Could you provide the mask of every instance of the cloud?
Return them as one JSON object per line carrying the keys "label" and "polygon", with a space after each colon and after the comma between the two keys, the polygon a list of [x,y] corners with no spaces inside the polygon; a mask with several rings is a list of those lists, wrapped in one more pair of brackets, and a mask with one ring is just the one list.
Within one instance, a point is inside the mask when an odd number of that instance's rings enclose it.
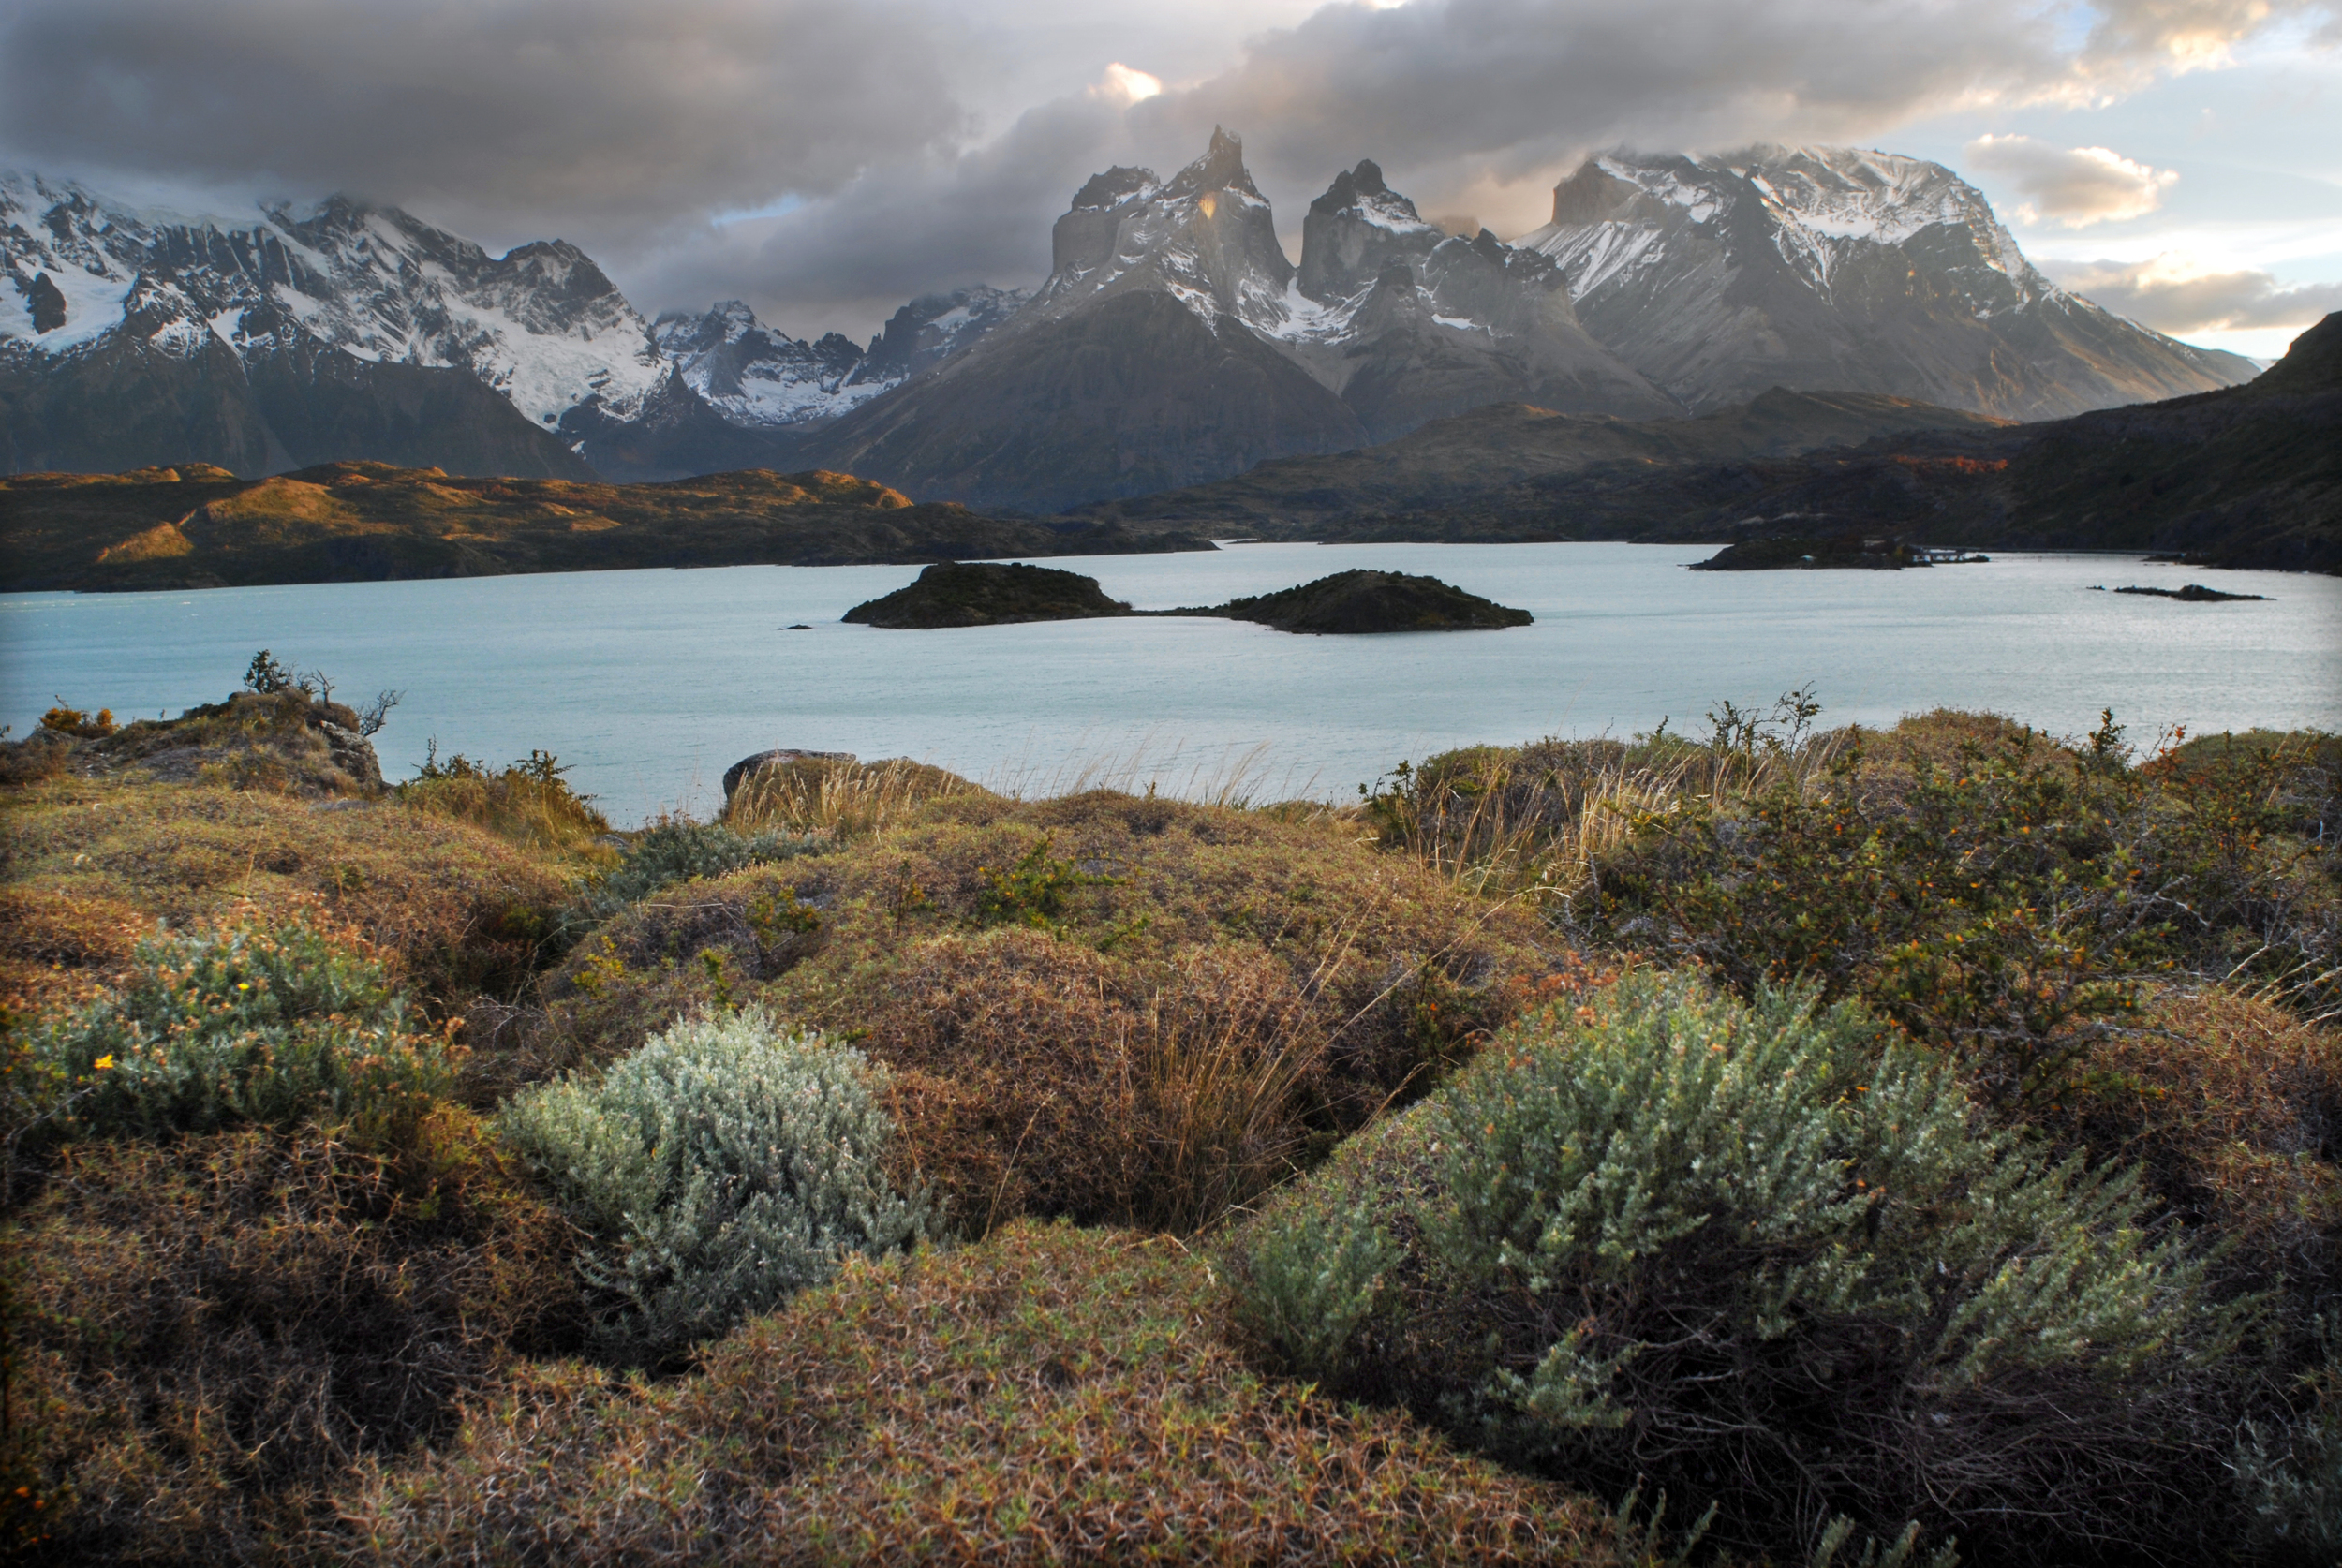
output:
{"label": "cloud", "polygon": [[2024,223],[2050,221],[2073,229],[2143,215],[2160,207],[2163,191],[2179,179],[2178,174],[2135,162],[2103,147],[2061,149],[2023,135],[1986,135],[1969,142],[1964,150],[1968,170],[2002,176],[2026,199],[2011,214]]}
{"label": "cloud", "polygon": [[[757,277],[784,281],[788,303],[773,306],[801,324],[823,317],[876,321],[914,294],[979,282],[1011,286],[1036,284],[1049,268],[1051,225],[1089,173],[1138,156],[1131,142],[1123,85],[1109,76],[1095,88],[1045,103],[1020,115],[999,138],[957,152],[941,151],[884,167],[774,221],[763,234],[751,266]],[[660,287],[689,299],[707,290],[686,286],[689,261],[661,274]]]}
{"label": "cloud", "polygon": [[[1610,144],[1703,152],[1762,140],[1879,141],[1908,122],[1951,111],[2117,96],[2138,82],[2210,61],[2270,28],[2333,13],[2337,0],[2093,0],[2083,34],[2038,0],[1333,0],[1304,15],[1288,0],[1097,0],[1075,17],[1049,0],[7,0],[0,6],[0,147],[71,174],[251,184],[306,198],[343,188],[497,244],[558,234],[586,246],[646,310],[737,296],[797,332],[837,311],[859,333],[913,292],[979,280],[1030,284],[1047,268],[1049,226],[1088,174],[1117,161],[1171,170],[1197,155],[1215,122],[1243,135],[1254,171],[1288,220],[1341,169],[1371,155],[1425,211],[1475,214],[1507,234],[1539,222],[1550,184],[1587,152]],[[2036,209],[2060,221],[2095,221],[2155,193],[2166,176],[2106,154],[2106,164],[2039,170]],[[1254,16],[1299,21],[1233,42]]]}
{"label": "cloud", "polygon": [[2184,256],[2166,254],[2138,264],[2113,261],[2043,263],[2043,269],[2062,286],[2129,318],[2171,334],[2307,327],[2342,306],[2342,282],[2285,287],[2267,272],[2252,270],[2220,272],[2201,268]]}
{"label": "cloud", "polygon": [[1137,102],[1159,95],[1164,87],[1160,79],[1149,73],[1132,68],[1118,61],[1107,65],[1102,83],[1090,90],[1092,94],[1119,99],[1125,104]]}
{"label": "cloud", "polygon": [[873,165],[912,155],[961,134],[966,125],[937,54],[947,29],[914,0],[669,0],[656,7],[618,0],[14,0],[0,22],[0,144],[86,169],[238,183],[269,177],[312,196],[337,189],[436,210],[440,220],[529,231],[585,229],[603,235],[837,190]]}

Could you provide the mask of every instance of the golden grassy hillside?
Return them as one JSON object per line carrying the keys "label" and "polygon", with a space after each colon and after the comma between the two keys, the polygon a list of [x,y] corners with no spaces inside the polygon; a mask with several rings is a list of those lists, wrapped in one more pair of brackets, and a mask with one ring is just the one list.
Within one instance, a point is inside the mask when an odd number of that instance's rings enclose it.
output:
{"label": "golden grassy hillside", "polygon": [[1120,528],[1084,526],[1064,530],[977,516],[956,505],[923,505],[875,482],[822,470],[788,475],[760,469],[645,485],[451,476],[442,471],[347,461],[254,481],[200,463],[111,475],[37,474],[0,480],[0,591],[143,589],[731,564],[841,564],[1208,546],[1184,538],[1166,546],[1134,541]]}

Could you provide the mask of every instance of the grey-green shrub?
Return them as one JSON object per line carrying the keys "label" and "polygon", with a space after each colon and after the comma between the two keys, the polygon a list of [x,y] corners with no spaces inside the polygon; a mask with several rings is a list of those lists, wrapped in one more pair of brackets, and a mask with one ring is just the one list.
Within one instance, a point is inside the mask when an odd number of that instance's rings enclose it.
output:
{"label": "grey-green shrub", "polygon": [[1287,1202],[1314,1215],[1328,1278],[1389,1236],[1409,1238],[1375,1309],[1331,1350],[1310,1329],[1313,1274],[1274,1255],[1309,1233],[1271,1207],[1240,1270],[1252,1322],[1297,1325],[1270,1341],[1286,1363],[1366,1394],[1411,1402],[1480,1442],[1623,1487],[1643,1475],[1679,1498],[1719,1501],[1732,1534],[1765,1550],[1809,1548],[1805,1533],[1836,1513],[1889,1536],[1915,1518],[1932,1533],[1971,1533],[1979,1517],[2045,1538],[2157,1529],[2157,1507],[2201,1481],[2203,1456],[2178,1429],[2191,1363],[2219,1352],[2227,1321],[2202,1300],[2202,1267],[2173,1237],[2150,1235],[2135,1176],[2054,1161],[1979,1117],[1949,1064],[1845,1006],[1818,1013],[1802,994],[1766,991],[1746,1005],[1688,975],[1634,975],[1580,1014],[1560,1007],[1515,1024],[1453,1083],[1351,1160],[1340,1160]]}
{"label": "grey-green shrub", "polygon": [[1257,1221],[1247,1238],[1245,1264],[1249,1286],[1238,1295],[1238,1316],[1262,1343],[1272,1348],[1288,1369],[1322,1376],[1341,1369],[1343,1354],[1380,1299],[1384,1274],[1399,1258],[1398,1249],[1370,1210],[1360,1207],[1331,1213],[1323,1205],[1276,1205]]}
{"label": "grey-green shrub", "polygon": [[691,880],[722,876],[753,865],[824,851],[832,842],[825,835],[772,830],[741,834],[720,823],[662,822],[644,831],[627,848],[618,865],[591,883],[563,917],[563,930],[571,939],[600,922],[667,886]]}
{"label": "grey-green shrub", "polygon": [[45,1135],[100,1136],[200,1132],[245,1122],[284,1128],[314,1120],[372,1146],[397,1140],[452,1083],[452,1067],[442,1037],[408,1026],[406,1000],[378,960],[298,920],[280,927],[241,925],[159,933],[139,944],[130,972],[121,986],[35,1034],[32,1053],[65,1091],[37,1125]]}
{"label": "grey-green shrub", "polygon": [[624,1359],[656,1364],[831,1275],[850,1254],[877,1255],[924,1237],[929,1216],[924,1196],[896,1191],[880,1166],[895,1130],[880,1100],[883,1070],[816,1034],[785,1032],[759,1010],[683,1020],[593,1078],[572,1076],[521,1094],[499,1117],[504,1137],[543,1175],[567,1210],[593,1239],[581,1268],[614,1305],[599,1325],[607,1350]]}
{"label": "grey-green shrub", "polygon": [[2342,1347],[2330,1320],[2318,1324],[2327,1350],[2325,1364],[2302,1380],[2303,1409],[2287,1419],[2248,1421],[2242,1427],[2231,1461],[2254,1543],[2277,1561],[2331,1563],[2342,1557]]}

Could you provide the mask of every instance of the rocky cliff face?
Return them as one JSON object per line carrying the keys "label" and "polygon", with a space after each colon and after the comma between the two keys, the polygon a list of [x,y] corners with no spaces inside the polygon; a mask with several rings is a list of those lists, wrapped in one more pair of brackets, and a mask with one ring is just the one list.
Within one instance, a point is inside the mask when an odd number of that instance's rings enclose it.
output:
{"label": "rocky cliff face", "polygon": [[1443,236],[1367,162],[1341,175],[1307,216],[1299,268],[1282,251],[1269,205],[1244,167],[1239,141],[1218,129],[1202,156],[1166,181],[1149,170],[1115,167],[1087,181],[1053,230],[1053,273],[1030,303],[976,347],[818,437],[818,461],[979,506],[1050,508],[1223,477],[1269,457],[1349,449],[1411,430],[1430,419],[1498,400],[1643,417],[1675,411],[1676,405],[1585,333],[1575,318],[1559,265],[1495,240]]}
{"label": "rocky cliff face", "polygon": [[1060,318],[1118,294],[1142,290],[1168,295],[1209,323],[1227,317],[1258,333],[1283,323],[1295,270],[1276,238],[1272,213],[1243,164],[1240,141],[1216,127],[1206,154],[1164,183],[1149,170],[1117,167],[1087,182],[1052,231],[1052,271],[1030,308],[1037,319]]}
{"label": "rocky cliff face", "polygon": [[1679,411],[1678,405],[1587,333],[1576,318],[1562,268],[1540,253],[1505,244],[1483,228],[1475,237],[1449,236],[1421,220],[1412,201],[1388,187],[1375,163],[1365,161],[1339,176],[1305,217],[1303,255],[1295,288],[1303,303],[1273,332],[1320,380],[1341,394],[1375,441],[1396,438],[1426,422],[1493,402],[1527,402],[1563,411],[1653,418]]}
{"label": "rocky cliff face", "polygon": [[1616,154],[1591,159],[1555,189],[1552,222],[1519,242],[1559,263],[1584,327],[1660,387],[1697,410],[1744,401],[1771,386],[1873,392],[2012,418],[2038,419],[2216,388],[2250,378],[2251,362],[2166,339],[2060,289],[2030,266],[1980,194],[1940,164],[1843,147],[1764,147],[1703,159]]}
{"label": "rocky cliff face", "polygon": [[930,498],[961,500],[977,507],[1053,510],[1102,496],[1130,496],[1239,472],[1267,457],[1364,445],[1366,431],[1351,409],[1273,335],[1293,318],[1295,270],[1276,241],[1271,212],[1243,165],[1239,142],[1217,130],[1204,155],[1165,182],[1149,170],[1117,167],[1086,182],[1053,231],[1053,272],[1030,303],[968,349],[840,421],[815,440],[812,462],[876,477]]}

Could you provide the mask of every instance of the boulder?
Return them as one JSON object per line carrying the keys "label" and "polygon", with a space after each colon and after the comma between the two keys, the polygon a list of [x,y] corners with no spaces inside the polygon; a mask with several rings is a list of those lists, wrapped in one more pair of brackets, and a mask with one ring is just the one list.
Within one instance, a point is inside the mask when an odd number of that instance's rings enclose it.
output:
{"label": "boulder", "polygon": [[758,774],[803,761],[855,762],[856,758],[849,753],[785,748],[777,748],[752,754],[733,764],[723,775],[722,786],[726,801],[730,802],[744,780]]}

